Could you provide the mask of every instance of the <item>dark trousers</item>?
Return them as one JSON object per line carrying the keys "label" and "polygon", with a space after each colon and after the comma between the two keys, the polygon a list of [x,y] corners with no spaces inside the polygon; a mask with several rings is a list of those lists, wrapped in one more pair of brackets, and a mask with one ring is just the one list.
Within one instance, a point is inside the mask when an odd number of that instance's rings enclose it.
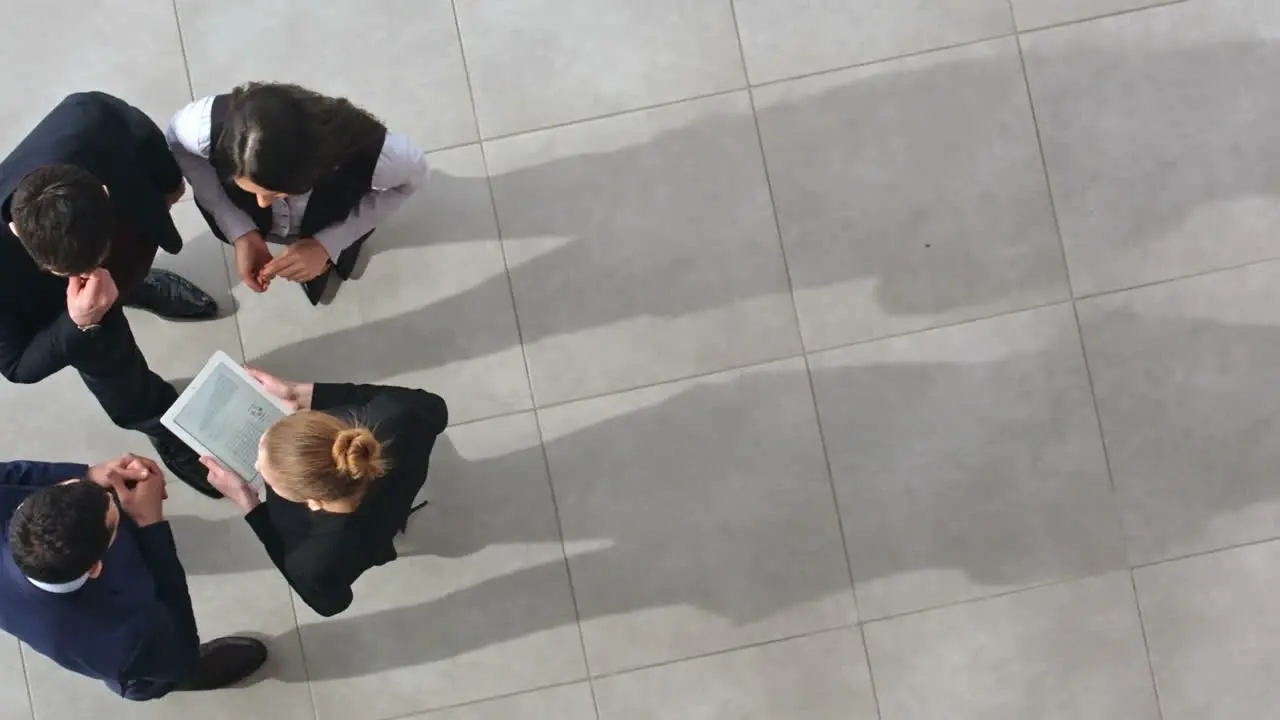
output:
{"label": "dark trousers", "polygon": [[141,432],[153,438],[172,438],[171,434],[162,426],[160,419],[176,400],[178,395],[174,387],[150,369],[135,339],[123,310],[118,306],[107,313],[91,341],[84,346],[72,365],[114,423],[120,427]]}

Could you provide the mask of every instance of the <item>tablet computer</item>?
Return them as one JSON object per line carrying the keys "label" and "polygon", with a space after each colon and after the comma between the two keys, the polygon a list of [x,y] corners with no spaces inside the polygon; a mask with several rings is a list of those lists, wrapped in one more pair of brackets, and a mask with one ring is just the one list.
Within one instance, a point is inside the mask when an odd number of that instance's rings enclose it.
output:
{"label": "tablet computer", "polygon": [[255,469],[260,438],[271,425],[293,411],[286,404],[268,393],[236,362],[224,352],[217,351],[160,420],[162,424],[199,455],[214,457],[226,468],[237,473],[259,491],[263,491],[263,480]]}

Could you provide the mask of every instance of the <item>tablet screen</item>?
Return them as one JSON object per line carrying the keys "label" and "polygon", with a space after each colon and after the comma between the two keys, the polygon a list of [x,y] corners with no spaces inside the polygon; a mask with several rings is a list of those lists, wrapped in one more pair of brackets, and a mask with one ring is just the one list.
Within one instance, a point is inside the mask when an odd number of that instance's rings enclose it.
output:
{"label": "tablet screen", "polygon": [[189,400],[173,418],[174,423],[203,446],[227,468],[234,471],[247,481],[254,482],[257,474],[255,468],[260,438],[272,424],[284,417],[284,412],[264,399],[260,391],[229,367],[218,363],[198,387],[193,388]]}

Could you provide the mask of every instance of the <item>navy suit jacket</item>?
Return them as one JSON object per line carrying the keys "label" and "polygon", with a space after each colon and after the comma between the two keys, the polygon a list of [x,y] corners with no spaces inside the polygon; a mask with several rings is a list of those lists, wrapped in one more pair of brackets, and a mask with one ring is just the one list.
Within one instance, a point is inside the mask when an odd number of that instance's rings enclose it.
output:
{"label": "navy suit jacket", "polygon": [[44,487],[74,478],[83,478],[88,470],[85,465],[17,461],[0,464],[0,516],[4,523],[3,549],[0,553],[0,627],[68,670],[105,682],[112,691],[130,700],[148,700],[167,694],[191,675],[199,659],[199,641],[185,576],[168,522],[138,528],[122,514],[117,536],[104,560],[102,573],[71,594],[55,594],[37,588],[18,570],[7,542],[9,524],[15,510],[28,496]]}
{"label": "navy suit jacket", "polygon": [[180,251],[184,243],[169,212],[166,196],[182,187],[182,175],[161,130],[141,111],[122,100],[98,91],[72,94],[54,108],[0,164],[0,375],[14,383],[26,384],[38,382],[68,366],[92,336],[79,330],[66,312],[66,280],[39,269],[9,228],[12,196],[23,175],[37,167],[52,164],[68,164],[89,171],[107,187],[112,206],[143,234],[172,255]]}

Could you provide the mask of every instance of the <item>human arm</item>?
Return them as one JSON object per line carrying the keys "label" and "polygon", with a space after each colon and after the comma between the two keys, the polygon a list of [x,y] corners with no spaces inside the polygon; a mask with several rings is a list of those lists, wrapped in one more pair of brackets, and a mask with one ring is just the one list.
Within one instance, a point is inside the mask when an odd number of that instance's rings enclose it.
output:
{"label": "human arm", "polygon": [[397,210],[424,184],[428,174],[425,153],[404,135],[388,132],[371,179],[372,191],[364,196],[346,219],[317,232],[314,237],[324,248],[335,263],[342,251],[376,227]]}
{"label": "human arm", "polygon": [[330,383],[314,383],[311,406],[314,410],[326,410],[335,408],[368,405],[376,400],[386,402],[393,411],[407,411],[416,413],[425,418],[429,427],[437,434],[443,432],[448,424],[448,412],[446,402],[439,396],[424,390],[385,385]]}
{"label": "human arm", "polygon": [[246,514],[245,519],[258,537],[272,561],[302,600],[319,615],[329,617],[336,615],[349,607],[353,599],[350,581],[343,578],[324,576],[325,568],[333,562],[333,553],[316,551],[307,545],[289,549],[271,521],[268,507],[265,502]]}
{"label": "human arm", "polygon": [[105,93],[93,93],[95,97],[109,108],[124,124],[129,136],[128,144],[134,165],[143,169],[147,177],[161,194],[169,196],[179,193],[182,188],[182,173],[166,141],[164,134],[155,122],[145,113],[122,99]]}
{"label": "human arm", "polygon": [[47,324],[35,330],[0,309],[0,375],[18,384],[35,383],[68,366],[99,331],[95,326],[125,322],[122,311],[118,310],[112,315],[118,296],[118,290],[108,271],[99,269],[86,276],[80,275],[67,278],[66,311]]}
{"label": "human arm", "polygon": [[135,539],[156,587],[156,603],[147,613],[137,648],[119,680],[121,696],[131,700],[147,700],[162,696],[189,678],[194,673],[200,657],[198,632],[184,570],[180,563],[169,523],[161,521],[136,529]]}
{"label": "human arm", "polygon": [[89,466],[75,463],[58,463],[34,461],[11,461],[0,464],[0,486],[9,487],[29,487],[33,488],[50,486],[72,479],[83,478],[88,474]]}
{"label": "human arm", "polygon": [[121,694],[132,699],[149,699],[172,689],[172,685],[189,677],[199,659],[199,637],[184,570],[180,562],[171,527],[163,515],[163,502],[167,495],[162,474],[154,471],[148,478],[129,484],[120,481],[113,486],[121,509],[132,527],[134,541],[155,587],[155,608],[147,614],[152,617],[140,634],[139,646],[120,680]]}
{"label": "human arm", "polygon": [[239,238],[258,229],[252,218],[234,204],[226,193],[222,180],[210,161],[212,151],[211,126],[211,111],[214,97],[210,96],[190,103],[173,116],[166,129],[165,138],[175,160],[191,187],[196,201],[210,215],[228,243],[233,243]]}
{"label": "human arm", "polygon": [[32,332],[20,322],[0,312],[0,373],[6,379],[16,384],[30,384],[38,382],[67,367],[75,356],[90,342],[93,332],[81,330],[72,319],[68,312],[63,312],[52,322]]}

